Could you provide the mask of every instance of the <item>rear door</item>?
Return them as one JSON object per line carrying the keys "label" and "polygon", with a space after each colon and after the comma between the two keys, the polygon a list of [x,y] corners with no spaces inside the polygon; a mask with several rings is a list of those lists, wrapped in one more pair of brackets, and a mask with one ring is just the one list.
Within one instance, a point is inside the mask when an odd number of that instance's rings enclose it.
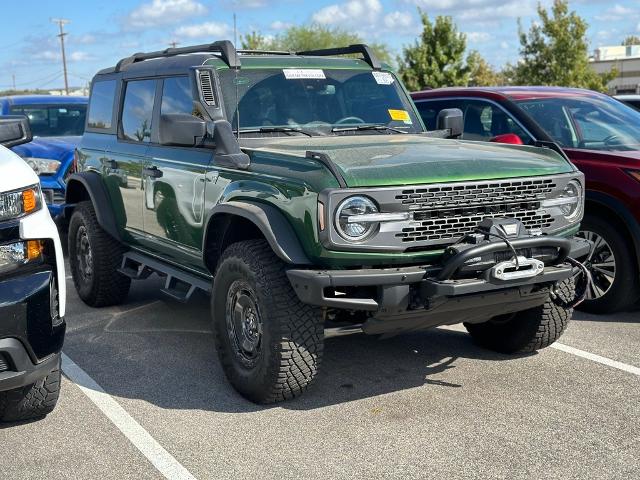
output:
{"label": "rear door", "polygon": [[[149,148],[143,176],[144,194],[143,209],[144,227],[148,240],[154,242],[154,249],[158,249],[169,258],[184,265],[197,268],[201,267],[204,212],[204,195],[206,186],[215,184],[218,173],[211,168],[213,149],[161,145],[153,142]],[[186,114],[200,116],[194,108],[191,78],[185,75],[166,77],[160,81],[158,119],[164,114]]]}
{"label": "rear door", "polygon": [[143,170],[150,141],[157,83],[156,79],[144,79],[142,80],[126,80],[123,86],[123,97],[117,135],[112,139],[115,144],[107,148],[106,168],[108,172],[108,181],[119,187],[126,218],[126,230],[136,238],[142,236],[144,231],[143,218]]}

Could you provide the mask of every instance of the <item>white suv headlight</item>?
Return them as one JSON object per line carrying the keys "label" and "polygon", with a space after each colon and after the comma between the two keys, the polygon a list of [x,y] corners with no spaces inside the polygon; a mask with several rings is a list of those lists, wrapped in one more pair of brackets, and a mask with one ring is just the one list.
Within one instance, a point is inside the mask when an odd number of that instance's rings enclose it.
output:
{"label": "white suv headlight", "polygon": [[57,160],[32,157],[22,157],[25,161],[34,171],[38,175],[51,175],[55,174],[58,170],[60,166],[61,162]]}
{"label": "white suv headlight", "polygon": [[42,206],[40,187],[37,185],[28,188],[11,192],[0,193],[0,221],[16,218],[39,210]]}
{"label": "white suv headlight", "polygon": [[582,213],[583,199],[583,190],[579,181],[575,180],[570,180],[567,184],[560,196],[551,199],[547,199],[542,202],[542,207],[550,207],[554,206],[559,208],[565,218],[570,221],[576,219]]}

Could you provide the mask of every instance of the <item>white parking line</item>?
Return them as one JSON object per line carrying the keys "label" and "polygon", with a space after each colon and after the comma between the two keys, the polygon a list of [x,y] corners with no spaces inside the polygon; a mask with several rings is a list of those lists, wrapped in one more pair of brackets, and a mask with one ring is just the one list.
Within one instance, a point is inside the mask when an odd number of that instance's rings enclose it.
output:
{"label": "white parking line", "polygon": [[635,375],[640,376],[640,368],[620,362],[595,354],[582,350],[557,342],[550,346],[554,348],[595,362],[621,370]]}
{"label": "white parking line", "polygon": [[164,477],[170,480],[195,480],[194,476],[168,452],[134,419],[82,369],[63,353],[62,358],[62,367],[64,372],[103,413],[132,443],[154,466]]}

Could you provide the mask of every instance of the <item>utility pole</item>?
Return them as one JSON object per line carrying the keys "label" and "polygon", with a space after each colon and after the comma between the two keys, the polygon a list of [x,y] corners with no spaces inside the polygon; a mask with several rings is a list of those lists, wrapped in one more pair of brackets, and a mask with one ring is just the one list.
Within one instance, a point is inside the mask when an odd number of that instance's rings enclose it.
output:
{"label": "utility pole", "polygon": [[68,34],[64,32],[64,25],[70,23],[70,20],[61,18],[57,19],[51,18],[50,21],[58,24],[60,32],[57,36],[60,38],[62,58],[63,65],[64,79],[65,91],[68,96],[69,93],[68,82],[66,60],[64,41],[64,37]]}
{"label": "utility pole", "polygon": [[170,47],[175,49],[177,47],[178,43],[179,42],[173,41],[169,42],[169,44]]}
{"label": "utility pole", "polygon": [[12,78],[13,90],[16,91],[16,85],[15,78],[15,74],[12,74]]}
{"label": "utility pole", "polygon": [[234,45],[237,49],[237,33],[236,18],[236,14],[234,11],[233,16],[233,23],[234,41]]}

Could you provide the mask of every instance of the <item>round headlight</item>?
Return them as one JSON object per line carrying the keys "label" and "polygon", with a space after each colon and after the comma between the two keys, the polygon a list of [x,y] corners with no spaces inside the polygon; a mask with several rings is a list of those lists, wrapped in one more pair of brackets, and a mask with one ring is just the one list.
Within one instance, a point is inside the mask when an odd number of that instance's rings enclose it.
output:
{"label": "round headlight", "polygon": [[568,201],[560,206],[562,213],[567,219],[572,220],[580,214],[583,202],[582,195],[582,188],[580,184],[577,180],[570,180],[561,195]]}
{"label": "round headlight", "polygon": [[367,197],[359,196],[353,196],[345,200],[338,206],[335,223],[337,231],[343,239],[350,241],[360,241],[365,239],[374,232],[377,227],[378,223],[367,220],[362,222],[358,222],[358,216],[378,213],[378,209],[373,201]]}

